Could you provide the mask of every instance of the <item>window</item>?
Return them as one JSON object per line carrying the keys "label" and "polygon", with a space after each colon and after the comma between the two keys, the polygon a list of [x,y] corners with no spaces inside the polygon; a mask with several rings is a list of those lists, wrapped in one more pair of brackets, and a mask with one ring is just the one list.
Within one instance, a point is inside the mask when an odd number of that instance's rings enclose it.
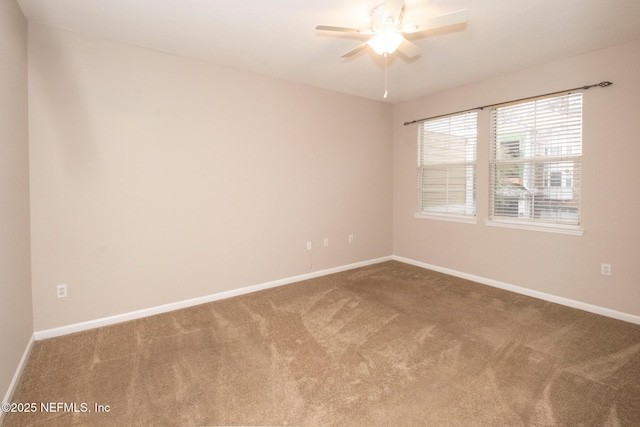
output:
{"label": "window", "polygon": [[475,197],[476,153],[477,131],[477,112],[432,119],[420,124],[418,132],[418,211],[415,216],[475,222],[476,207]]}
{"label": "window", "polygon": [[489,214],[488,225],[492,222],[558,230],[579,230],[580,218],[580,180],[582,145],[582,93],[571,93],[498,107],[491,110]]}

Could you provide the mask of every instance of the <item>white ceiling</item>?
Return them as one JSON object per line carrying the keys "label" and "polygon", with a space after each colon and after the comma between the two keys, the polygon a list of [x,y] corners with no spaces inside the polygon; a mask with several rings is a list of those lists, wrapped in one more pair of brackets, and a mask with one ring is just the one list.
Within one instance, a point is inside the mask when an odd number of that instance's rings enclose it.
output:
{"label": "white ceiling", "polygon": [[[18,0],[27,19],[31,22],[198,59],[235,68],[382,101],[384,89],[384,60],[368,48],[348,60],[340,56],[365,41],[360,37],[314,30],[319,24],[370,29],[370,11],[385,0]],[[420,22],[436,15],[467,8],[470,13],[469,23],[411,40],[422,49],[422,56],[410,60],[396,52],[389,59],[388,78],[389,102],[396,102],[485,79],[635,39],[640,39],[640,0],[406,0],[403,23]]]}

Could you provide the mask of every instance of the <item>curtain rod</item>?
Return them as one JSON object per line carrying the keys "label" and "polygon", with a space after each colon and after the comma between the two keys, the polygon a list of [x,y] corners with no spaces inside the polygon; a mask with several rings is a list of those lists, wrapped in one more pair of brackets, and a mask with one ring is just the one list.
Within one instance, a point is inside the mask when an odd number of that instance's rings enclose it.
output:
{"label": "curtain rod", "polygon": [[464,113],[476,110],[480,110],[505,104],[533,99],[564,93],[569,93],[575,91],[582,90],[586,90],[597,86],[600,87],[608,87],[614,83],[608,81],[604,81],[599,83],[565,90],[548,93],[542,95],[532,96],[504,102],[491,104],[474,108],[472,108],[451,113],[434,116],[426,118],[418,119],[409,122],[405,122],[404,126],[432,119],[455,115]]}

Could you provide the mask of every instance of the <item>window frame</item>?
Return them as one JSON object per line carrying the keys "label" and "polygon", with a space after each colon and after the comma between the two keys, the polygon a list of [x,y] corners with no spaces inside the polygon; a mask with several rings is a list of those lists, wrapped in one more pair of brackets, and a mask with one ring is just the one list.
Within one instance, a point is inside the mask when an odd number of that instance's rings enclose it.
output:
{"label": "window frame", "polygon": [[[417,209],[413,216],[420,218],[469,223],[477,223],[477,164],[478,114],[475,110],[463,113],[441,116],[421,122],[418,129],[417,144]],[[431,126],[440,129],[440,125],[448,129],[450,133],[441,132],[445,139],[465,139],[464,152],[460,150],[458,144],[452,144],[458,151],[451,151],[454,157],[459,157],[465,159],[451,161],[449,156],[447,161],[426,161],[426,150],[438,150],[441,155],[452,147],[445,148],[434,140],[428,141],[427,128]],[[451,184],[448,178],[457,173],[458,182],[461,177],[460,171],[464,173],[465,184],[464,189],[464,203],[447,203],[451,193],[461,193],[459,187]],[[427,208],[425,204],[435,201],[426,196],[428,192],[446,194],[446,203],[442,205],[436,205]],[[434,184],[430,189],[425,181],[430,171],[432,175],[439,173],[446,177],[445,183]],[[444,124],[445,120],[449,125]]]}
{"label": "window frame", "polygon": [[[583,143],[582,128],[584,109],[582,92],[567,92],[492,107],[489,120],[490,125],[489,146],[488,219],[484,220],[486,225],[577,235],[582,235],[584,231],[581,225],[581,190],[582,148]],[[505,111],[513,106],[512,110],[542,101],[550,101],[566,97],[569,102],[579,102],[579,132],[572,131],[573,138],[579,133],[579,145],[575,139],[570,142],[553,143],[548,150],[559,150],[558,153],[549,153],[546,148],[543,155],[522,152],[526,150],[537,150],[536,143],[527,140],[531,135],[516,136],[518,132],[500,134],[496,128],[498,110]],[[520,182],[514,183],[514,192],[518,185],[529,190],[530,194],[512,197],[525,204],[530,196],[532,209],[518,205],[517,216],[503,215],[507,208],[496,214],[498,179],[505,183],[505,176],[499,177],[499,169],[505,170],[510,164],[519,168]],[[542,191],[543,196],[547,193],[552,194],[555,188],[555,198],[547,196],[549,206],[555,214],[555,220],[536,217],[535,198],[540,196],[537,192]],[[577,220],[561,219],[562,211],[561,200],[571,200],[577,193],[577,201],[575,205]],[[500,158],[500,146],[503,144],[511,146],[510,151],[517,141],[519,146],[518,155]],[[558,171],[563,164],[572,165],[565,170],[565,175]],[[558,172],[560,174],[559,187],[550,186],[556,182]],[[572,147],[579,146],[579,153],[572,153]],[[542,178],[537,181],[536,174],[541,174]],[[572,120],[571,127],[577,127]],[[533,107],[537,114],[537,104]],[[556,179],[551,178],[554,171]],[[521,217],[521,211],[525,211]],[[555,199],[556,205],[552,204]],[[549,187],[544,186],[548,183]]]}

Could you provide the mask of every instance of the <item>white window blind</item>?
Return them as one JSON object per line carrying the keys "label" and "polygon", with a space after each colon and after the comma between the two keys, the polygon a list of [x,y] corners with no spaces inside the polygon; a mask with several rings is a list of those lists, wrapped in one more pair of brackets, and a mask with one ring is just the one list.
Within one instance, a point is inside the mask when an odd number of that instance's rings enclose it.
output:
{"label": "white window blind", "polygon": [[489,214],[489,221],[512,221],[554,227],[563,226],[578,226],[580,222],[581,159],[582,151],[582,93],[569,93],[564,95],[549,97],[495,108],[491,110]]}
{"label": "white window blind", "polygon": [[470,112],[464,114],[433,119],[425,121],[418,126],[418,216],[460,218],[475,218],[476,211],[475,198],[476,155],[477,135],[477,112]]}

